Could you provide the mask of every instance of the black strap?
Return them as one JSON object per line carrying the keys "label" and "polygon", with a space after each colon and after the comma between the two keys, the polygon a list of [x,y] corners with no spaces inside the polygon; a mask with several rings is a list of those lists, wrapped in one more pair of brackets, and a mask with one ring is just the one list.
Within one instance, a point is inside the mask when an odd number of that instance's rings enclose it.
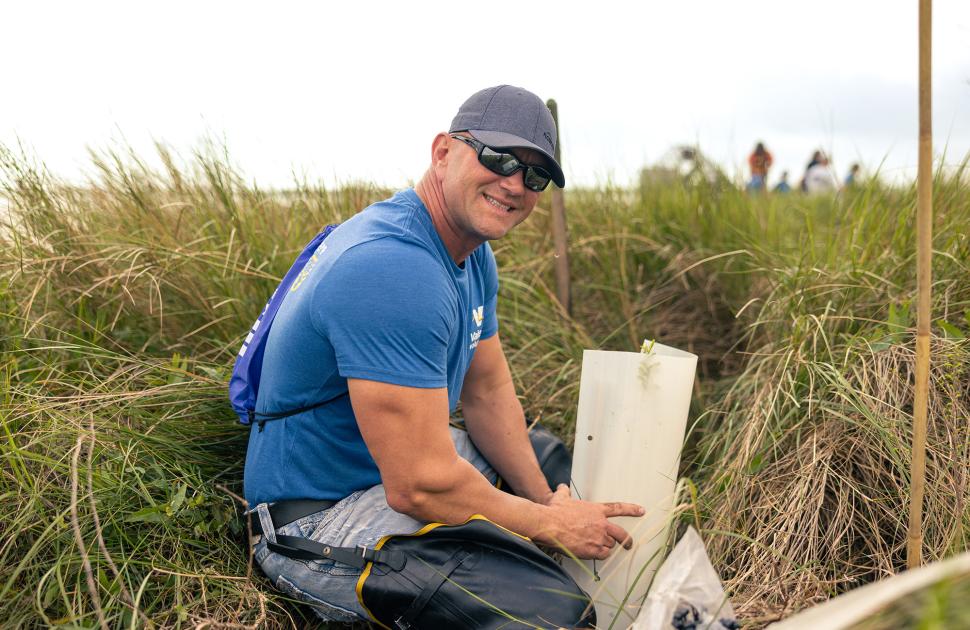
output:
{"label": "black strap", "polygon": [[354,548],[325,545],[305,538],[280,535],[276,535],[277,543],[268,542],[267,546],[271,550],[291,558],[305,560],[333,560],[362,570],[369,562],[386,565],[393,571],[401,571],[407,562],[404,553],[394,551],[369,549],[361,546]]}
{"label": "black strap", "polygon": [[[268,548],[275,552],[292,558],[306,560],[331,560],[362,569],[370,562],[386,565],[396,572],[404,568],[407,559],[403,553],[386,550],[375,550],[359,546],[355,548],[343,547],[334,547],[304,538],[276,534],[277,543],[267,541]],[[276,502],[268,508],[273,525],[277,529],[304,517],[332,507],[338,501],[330,500],[289,500]],[[251,518],[251,528],[254,535],[264,535],[260,520]]]}
{"label": "black strap", "polygon": [[[333,500],[289,500],[276,502],[268,508],[274,527],[279,528],[306,516],[328,509],[338,502]],[[251,518],[251,530],[253,535],[259,535],[264,533],[259,518]]]}
{"label": "black strap", "polygon": [[407,609],[395,621],[395,625],[402,629],[411,628],[429,601],[456,569],[472,554],[468,551],[463,549],[457,553],[440,569],[435,569],[436,573],[428,582],[419,595],[415,598]]}
{"label": "black strap", "polygon": [[306,406],[295,409],[282,412],[268,413],[258,413],[254,410],[247,410],[248,419],[250,424],[258,421],[258,432],[262,432],[267,421],[277,420],[289,417],[315,409],[335,401],[349,394],[349,390],[338,395]]}

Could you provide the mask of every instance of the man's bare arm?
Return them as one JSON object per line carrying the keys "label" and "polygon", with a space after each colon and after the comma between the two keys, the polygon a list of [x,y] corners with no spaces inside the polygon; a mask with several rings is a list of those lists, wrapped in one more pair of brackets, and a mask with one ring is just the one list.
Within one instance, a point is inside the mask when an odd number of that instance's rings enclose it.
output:
{"label": "man's bare arm", "polygon": [[395,510],[425,521],[460,523],[477,512],[502,526],[548,545],[561,545],[583,558],[605,558],[617,542],[629,543],[626,531],[606,519],[611,516],[640,515],[644,512],[639,506],[623,503],[594,503],[571,499],[565,486],[557,490],[546,506],[496,490],[472,465],[457,454],[448,429],[448,402],[446,389],[421,389],[357,379],[348,379],[352,405],[364,439],[379,468],[389,504]]}
{"label": "man's bare arm", "polygon": [[498,334],[480,342],[465,378],[461,395],[462,411],[468,431],[474,444],[517,495],[545,505],[551,498],[553,493],[541,471],[527,433],[523,410],[516,394],[511,374],[499,338]]}

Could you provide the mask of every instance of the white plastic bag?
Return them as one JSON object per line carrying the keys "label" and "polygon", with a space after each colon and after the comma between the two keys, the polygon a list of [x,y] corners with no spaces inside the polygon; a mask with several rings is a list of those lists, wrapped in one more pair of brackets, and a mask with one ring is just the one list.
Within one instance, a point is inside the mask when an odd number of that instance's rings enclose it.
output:
{"label": "white plastic bag", "polygon": [[741,627],[736,621],[733,609],[725,594],[719,578],[711,564],[701,539],[693,527],[690,526],[657,572],[646,599],[634,623],[630,626],[631,630],[734,630]]}

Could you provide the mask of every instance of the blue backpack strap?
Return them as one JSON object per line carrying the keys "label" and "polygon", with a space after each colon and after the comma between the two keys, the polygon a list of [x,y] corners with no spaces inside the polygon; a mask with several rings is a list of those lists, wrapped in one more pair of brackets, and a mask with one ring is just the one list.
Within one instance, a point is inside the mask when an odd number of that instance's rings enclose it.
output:
{"label": "blue backpack strap", "polygon": [[[229,384],[229,398],[241,424],[248,425],[255,421],[258,415],[255,411],[266,341],[273,322],[283,300],[293,284],[301,275],[308,262],[314,259],[316,252],[326,237],[336,229],[337,225],[329,225],[312,239],[304,248],[266,304],[243,343],[236,358]],[[281,414],[267,415],[267,419],[274,419],[291,416],[336,400],[340,396],[309,406]]]}

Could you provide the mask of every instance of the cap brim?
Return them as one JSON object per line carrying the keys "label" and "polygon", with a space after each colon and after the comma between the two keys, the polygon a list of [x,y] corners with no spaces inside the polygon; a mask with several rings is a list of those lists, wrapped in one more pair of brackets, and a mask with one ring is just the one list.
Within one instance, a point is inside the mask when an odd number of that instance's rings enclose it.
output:
{"label": "cap brim", "polygon": [[560,189],[565,187],[564,175],[560,166],[553,155],[546,150],[516,135],[498,131],[466,130],[470,135],[481,142],[493,148],[500,149],[525,148],[537,151],[547,158],[553,181]]}

